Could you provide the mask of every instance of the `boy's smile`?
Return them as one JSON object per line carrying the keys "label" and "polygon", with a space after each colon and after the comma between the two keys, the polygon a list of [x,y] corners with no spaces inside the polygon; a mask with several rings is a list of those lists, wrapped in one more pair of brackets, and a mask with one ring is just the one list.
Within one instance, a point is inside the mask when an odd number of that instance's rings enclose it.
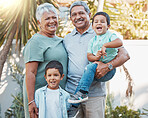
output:
{"label": "boy's smile", "polygon": [[61,80],[62,80],[64,76],[64,73],[61,77],[61,74],[60,74],[58,69],[53,68],[49,68],[47,71],[45,76],[43,77],[45,77],[48,84],[48,88],[53,89],[54,90],[59,88],[60,79]]}
{"label": "boy's smile", "polygon": [[111,25],[107,25],[107,20],[105,16],[101,15],[96,15],[94,19],[93,28],[97,35],[101,35],[106,33],[106,32],[110,26]]}

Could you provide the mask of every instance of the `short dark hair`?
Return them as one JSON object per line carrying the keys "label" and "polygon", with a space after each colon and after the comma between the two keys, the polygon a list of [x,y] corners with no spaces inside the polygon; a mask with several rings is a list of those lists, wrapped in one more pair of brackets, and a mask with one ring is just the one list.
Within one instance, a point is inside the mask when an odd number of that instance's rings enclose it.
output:
{"label": "short dark hair", "polygon": [[92,23],[93,24],[95,16],[100,15],[101,15],[105,16],[107,21],[107,25],[110,25],[110,19],[109,15],[105,12],[98,12],[93,16]]}
{"label": "short dark hair", "polygon": [[45,76],[46,74],[48,69],[50,69],[54,68],[59,70],[59,72],[61,75],[62,77],[63,72],[63,68],[62,64],[58,61],[53,60],[51,61],[46,65],[45,70]]}

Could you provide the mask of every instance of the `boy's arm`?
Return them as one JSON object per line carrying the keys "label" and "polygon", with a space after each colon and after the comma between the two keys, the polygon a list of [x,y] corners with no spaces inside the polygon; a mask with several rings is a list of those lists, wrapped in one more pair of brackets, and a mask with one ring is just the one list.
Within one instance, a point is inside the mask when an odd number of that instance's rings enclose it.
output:
{"label": "boy's arm", "polygon": [[105,55],[106,57],[106,48],[117,48],[122,46],[123,44],[121,40],[121,39],[118,38],[110,42],[106,43],[104,43],[101,49],[103,55],[103,59]]}
{"label": "boy's arm", "polygon": [[123,41],[122,43],[121,39],[118,38],[110,42],[104,44],[103,47],[110,48],[117,48],[122,46],[123,45]]}
{"label": "boy's arm", "polygon": [[95,55],[91,53],[87,53],[87,57],[90,62],[98,61],[101,57],[102,54],[101,51],[98,51],[96,55]]}
{"label": "boy's arm", "polygon": [[98,64],[96,71],[96,76],[95,74],[96,78],[100,79],[99,78],[103,77],[106,73],[110,71],[108,67],[109,64],[112,64],[113,68],[119,67],[120,66],[126,62],[126,61],[130,59],[130,57],[127,51],[124,47],[122,47],[118,49],[118,54],[113,60],[108,63],[104,64],[106,63],[101,62],[97,61],[99,62],[94,62]]}

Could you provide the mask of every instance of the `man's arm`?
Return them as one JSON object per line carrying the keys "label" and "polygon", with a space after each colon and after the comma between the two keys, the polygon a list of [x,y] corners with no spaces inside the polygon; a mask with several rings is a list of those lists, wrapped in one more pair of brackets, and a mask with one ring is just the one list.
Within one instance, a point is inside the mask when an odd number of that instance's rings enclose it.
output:
{"label": "man's arm", "polygon": [[130,57],[127,51],[124,47],[121,47],[120,49],[119,47],[118,54],[115,58],[116,59],[114,59],[110,62],[108,63],[111,63],[113,66],[113,68],[119,67],[119,66],[123,65],[126,61],[130,59]]}
{"label": "man's arm", "polygon": [[113,60],[108,63],[104,64],[104,63],[97,61],[99,62],[94,62],[98,64],[98,66],[96,70],[96,76],[95,74],[96,78],[100,79],[99,78],[103,77],[106,73],[110,71],[108,67],[108,64],[112,64],[113,65],[113,69],[120,66],[126,62],[126,61],[130,59],[130,57],[128,53],[124,47],[121,47],[120,49],[119,47],[118,54]]}

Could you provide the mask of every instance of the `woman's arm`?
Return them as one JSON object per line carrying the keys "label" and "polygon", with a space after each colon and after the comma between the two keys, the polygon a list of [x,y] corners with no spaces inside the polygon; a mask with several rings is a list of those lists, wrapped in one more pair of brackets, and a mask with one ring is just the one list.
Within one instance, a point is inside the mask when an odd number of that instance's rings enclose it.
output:
{"label": "woman's arm", "polygon": [[128,53],[124,47],[122,47],[118,49],[118,54],[113,60],[106,64],[103,63],[98,61],[99,62],[94,62],[98,64],[98,66],[96,70],[96,78],[98,78],[98,79],[102,77],[108,72],[110,71],[108,67],[109,64],[112,64],[113,68],[113,69],[120,66],[126,62],[126,61],[130,59],[130,57]]}
{"label": "woman's arm", "polygon": [[[34,100],[35,85],[36,76],[38,67],[38,62],[29,62],[25,64],[26,72],[26,86],[28,99],[28,103],[29,103],[33,100]],[[34,118],[35,116],[35,111],[37,115],[37,108],[35,102],[33,102],[28,106],[29,108],[29,113],[31,118]]]}

